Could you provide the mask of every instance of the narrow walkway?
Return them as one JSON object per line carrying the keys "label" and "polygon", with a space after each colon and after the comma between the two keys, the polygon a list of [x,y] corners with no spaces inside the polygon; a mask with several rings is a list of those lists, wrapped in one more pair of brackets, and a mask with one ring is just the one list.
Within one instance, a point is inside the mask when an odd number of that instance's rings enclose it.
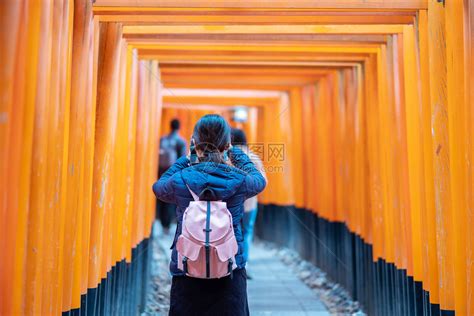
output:
{"label": "narrow walkway", "polygon": [[[308,287],[270,250],[257,243],[252,246],[250,255],[251,259],[247,266],[247,270],[252,279],[248,281],[248,294],[250,314],[253,316],[270,315],[275,316],[283,315],[296,316],[321,316],[330,315],[327,309],[312,290]],[[169,274],[158,270],[168,269],[169,247],[172,242],[173,234],[163,234],[162,229],[160,224],[156,223],[154,231],[155,237],[158,242],[160,248],[159,253],[154,254],[156,262],[152,271],[152,278],[161,274],[161,279],[157,279],[160,287],[164,286],[163,282],[169,283]],[[159,260],[166,253],[168,258],[163,261]],[[158,313],[154,312],[153,315],[165,315],[168,313]],[[170,231],[174,232],[175,227],[172,227]],[[166,295],[166,301],[170,298]]]}
{"label": "narrow walkway", "polygon": [[325,307],[312,290],[305,285],[301,280],[270,251],[256,244],[252,249],[251,256],[251,261],[248,265],[248,272],[252,279],[248,281],[248,293],[250,312],[251,315],[289,315],[293,316],[306,315],[313,315],[317,316],[330,315]]}

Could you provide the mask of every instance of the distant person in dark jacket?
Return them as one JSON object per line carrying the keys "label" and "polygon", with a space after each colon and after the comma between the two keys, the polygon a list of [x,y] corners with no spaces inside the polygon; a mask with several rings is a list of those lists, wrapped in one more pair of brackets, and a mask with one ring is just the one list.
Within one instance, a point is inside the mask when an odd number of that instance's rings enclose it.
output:
{"label": "distant person in dark jacket", "polygon": [[[178,160],[178,158],[186,154],[186,141],[179,135],[180,123],[179,119],[173,119],[170,124],[171,131],[168,135],[161,137],[160,142],[159,164],[158,177],[159,177]],[[169,233],[169,228],[174,217],[176,205],[168,203],[158,200],[156,206],[156,217],[160,219],[165,234]]]}
{"label": "distant person in dark jacket", "polygon": [[[260,193],[266,187],[266,180],[245,153],[238,148],[231,147],[231,130],[227,122],[220,115],[206,115],[199,120],[195,126],[191,143],[196,145],[197,162],[190,156],[181,157],[153,186],[153,190],[157,198],[169,203],[177,204],[176,214],[177,220],[177,226],[174,241],[171,247],[172,251],[170,270],[173,277],[170,298],[170,315],[219,315],[238,316],[249,315],[247,296],[247,280],[245,268],[246,262],[243,256],[243,236],[241,223],[244,212],[244,201]],[[183,213],[194,198],[189,191],[206,193],[206,197],[199,196],[205,200],[209,198],[207,193],[212,192],[212,200],[226,202],[227,207],[231,214],[234,232],[238,246],[238,250],[235,259],[237,267],[233,272],[233,277],[228,276],[217,279],[203,279],[186,276],[182,270],[178,269],[177,260],[176,241],[182,230]]]}
{"label": "distant person in dark jacket", "polygon": [[[253,235],[255,223],[257,216],[258,208],[258,204],[257,195],[246,200],[244,204],[243,228],[244,244],[244,249],[243,254],[245,261],[248,261],[250,247],[252,243],[253,239]],[[266,178],[263,164],[259,156],[254,153],[248,148],[247,139],[244,131],[240,129],[233,128],[231,134],[232,146],[240,148],[242,151],[248,155],[250,159],[255,165],[257,169],[261,172],[262,176]]]}

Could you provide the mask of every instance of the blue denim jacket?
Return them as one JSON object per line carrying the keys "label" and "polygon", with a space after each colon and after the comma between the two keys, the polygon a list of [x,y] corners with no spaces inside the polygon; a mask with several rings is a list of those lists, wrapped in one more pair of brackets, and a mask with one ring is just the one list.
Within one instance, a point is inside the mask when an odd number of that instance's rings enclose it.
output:
{"label": "blue denim jacket", "polygon": [[249,198],[258,194],[266,187],[266,181],[246,154],[234,146],[230,151],[230,156],[232,163],[235,167],[211,162],[204,162],[191,166],[189,160],[184,156],[178,159],[174,165],[169,168],[153,186],[153,190],[157,198],[165,202],[176,204],[177,227],[173,243],[171,247],[172,251],[170,270],[172,275],[183,275],[182,271],[177,268],[177,256],[175,245],[177,238],[181,233],[183,213],[193,199],[185,184],[190,187],[192,191],[198,194],[206,188],[211,188],[217,199],[226,202],[232,216],[235,236],[238,243],[238,252],[236,256],[236,263],[239,268],[245,267],[246,262],[243,257],[243,236],[241,222],[244,211],[244,201]]}

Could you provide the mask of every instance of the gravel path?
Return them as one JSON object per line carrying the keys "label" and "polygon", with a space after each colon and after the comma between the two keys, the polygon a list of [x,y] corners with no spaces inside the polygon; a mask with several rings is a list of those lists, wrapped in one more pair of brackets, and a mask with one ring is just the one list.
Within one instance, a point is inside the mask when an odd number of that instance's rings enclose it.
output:
{"label": "gravel path", "polygon": [[319,269],[309,262],[302,259],[296,251],[286,248],[277,247],[273,244],[268,242],[259,242],[260,245],[271,251],[299,277],[317,296],[326,307],[332,315],[344,315],[363,316],[365,315],[361,309],[358,302],[351,299],[347,291],[338,284],[328,279],[326,273]]}
{"label": "gravel path", "polygon": [[[151,269],[150,270],[151,284],[146,303],[145,310],[142,316],[157,315],[168,315],[169,305],[169,297],[171,285],[171,276],[169,272],[169,262],[170,250],[168,249],[172,242],[173,234],[163,234],[161,226],[159,223],[155,222],[153,230],[152,255]],[[170,231],[174,231],[173,227]]]}

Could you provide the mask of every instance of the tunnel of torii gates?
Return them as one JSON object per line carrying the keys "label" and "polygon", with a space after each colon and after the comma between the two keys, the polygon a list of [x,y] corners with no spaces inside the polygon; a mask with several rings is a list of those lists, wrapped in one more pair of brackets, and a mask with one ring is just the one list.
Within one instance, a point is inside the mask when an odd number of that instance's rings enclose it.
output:
{"label": "tunnel of torii gates", "polygon": [[[474,2],[469,0],[346,0],[204,1],[138,0],[5,0],[0,3],[1,18],[0,207],[0,315],[114,314],[133,315],[142,310],[148,285],[149,241],[155,213],[155,198],[150,187],[157,177],[159,136],[169,131],[168,121],[176,116],[182,120],[182,136],[189,138],[193,124],[205,113],[218,113],[247,132],[250,143],[263,158],[269,182],[260,199],[258,237],[298,250],[302,257],[322,268],[372,315],[474,315],[474,143],[474,89],[473,66]],[[230,116],[236,104],[248,107],[247,123],[234,123]]]}

